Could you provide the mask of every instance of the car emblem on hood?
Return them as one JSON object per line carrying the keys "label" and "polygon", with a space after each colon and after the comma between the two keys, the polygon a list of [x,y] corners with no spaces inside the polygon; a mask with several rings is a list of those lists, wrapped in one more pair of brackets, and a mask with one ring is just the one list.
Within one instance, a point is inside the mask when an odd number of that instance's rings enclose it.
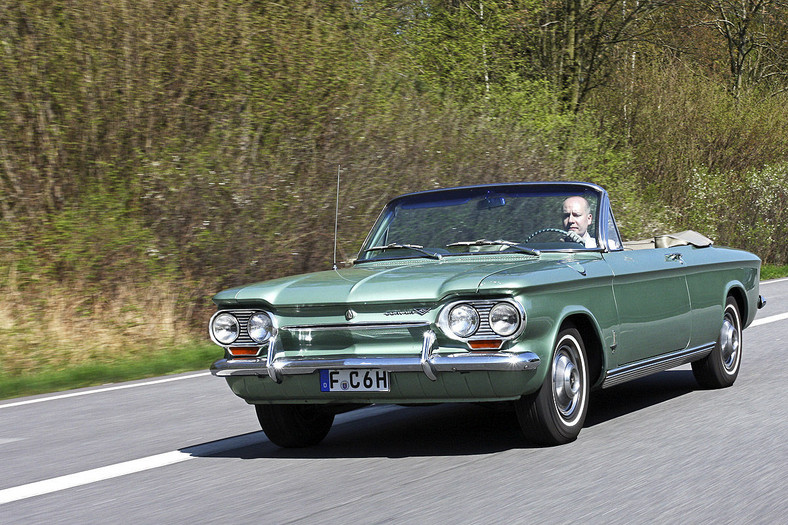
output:
{"label": "car emblem on hood", "polygon": [[418,307],[420,308],[414,308],[399,310],[390,310],[385,312],[384,315],[387,316],[413,315],[424,315],[429,312],[429,308]]}
{"label": "car emblem on hood", "polygon": [[347,321],[349,321],[356,317],[356,315],[357,315],[355,311],[351,309],[348,309],[345,313],[345,317]]}

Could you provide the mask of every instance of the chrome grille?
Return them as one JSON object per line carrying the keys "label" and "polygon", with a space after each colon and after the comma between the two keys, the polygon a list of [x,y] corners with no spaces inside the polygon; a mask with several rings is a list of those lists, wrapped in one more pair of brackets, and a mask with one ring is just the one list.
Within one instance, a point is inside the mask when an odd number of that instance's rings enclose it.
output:
{"label": "chrome grille", "polygon": [[232,310],[228,313],[232,313],[237,319],[239,323],[239,334],[236,340],[231,344],[236,345],[247,345],[245,344],[260,346],[249,336],[248,327],[250,317],[260,310]]}
{"label": "chrome grille", "polygon": [[480,325],[474,335],[469,338],[470,340],[477,339],[496,339],[501,337],[492,330],[489,321],[489,315],[490,311],[497,301],[483,302],[470,301],[468,302],[476,309],[480,317]]}

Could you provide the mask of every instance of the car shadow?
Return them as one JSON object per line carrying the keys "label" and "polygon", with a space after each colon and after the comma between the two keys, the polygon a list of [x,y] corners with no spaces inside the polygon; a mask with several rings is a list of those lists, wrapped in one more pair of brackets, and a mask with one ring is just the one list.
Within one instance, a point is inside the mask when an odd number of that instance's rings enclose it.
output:
{"label": "car shadow", "polygon": [[[527,442],[522,435],[512,406],[508,404],[442,404],[431,406],[398,407],[380,412],[370,411],[369,417],[362,414],[344,422],[339,418],[326,438],[317,446],[300,449],[284,449],[272,444],[261,431],[216,442],[185,448],[180,451],[200,457],[247,459],[325,459],[381,457],[392,458],[438,456],[481,455],[515,449],[539,448]],[[593,427],[615,419],[668,401],[700,389],[690,370],[670,370],[614,387],[592,393],[584,429]]]}
{"label": "car shadow", "polygon": [[[431,406],[399,407],[364,417],[358,417],[346,422],[336,422],[327,436],[318,446],[299,449],[284,449],[271,444],[261,432],[259,442],[206,455],[213,457],[252,459],[265,458],[322,459],[384,457],[393,458],[428,456],[452,456],[486,454],[530,446],[521,435],[515,415],[511,410],[474,404],[442,404]],[[194,455],[203,455],[191,448],[181,450]]]}
{"label": "car shadow", "polygon": [[662,372],[606,389],[596,391],[591,394],[588,413],[585,421],[584,428],[589,428],[609,421],[671,400],[701,389],[694,377],[691,370],[675,369]]}

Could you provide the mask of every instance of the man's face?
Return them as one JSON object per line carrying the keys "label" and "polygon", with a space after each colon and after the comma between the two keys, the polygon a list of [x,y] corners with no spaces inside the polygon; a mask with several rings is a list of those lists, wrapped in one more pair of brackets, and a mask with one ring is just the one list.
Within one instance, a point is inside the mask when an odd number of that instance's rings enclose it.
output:
{"label": "man's face", "polygon": [[592,220],[592,215],[589,208],[588,202],[582,197],[570,197],[563,202],[563,224],[565,230],[575,232],[581,236],[585,235]]}

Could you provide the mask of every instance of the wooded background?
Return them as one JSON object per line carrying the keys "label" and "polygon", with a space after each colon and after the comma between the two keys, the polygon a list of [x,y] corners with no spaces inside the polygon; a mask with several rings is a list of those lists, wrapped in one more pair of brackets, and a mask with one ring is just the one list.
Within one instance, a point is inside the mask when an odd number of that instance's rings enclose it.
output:
{"label": "wooded background", "polygon": [[400,193],[453,185],[534,180],[585,180],[607,187],[623,236],[632,239],[691,227],[721,244],[748,249],[774,264],[788,264],[788,244],[781,232],[788,220],[788,6],[783,0],[297,0],[279,2],[230,0],[0,0],[0,372],[9,374],[137,353],[203,339],[213,293],[231,285],[331,267],[336,174],[342,168],[338,249],[342,260],[351,259],[386,200]]}

